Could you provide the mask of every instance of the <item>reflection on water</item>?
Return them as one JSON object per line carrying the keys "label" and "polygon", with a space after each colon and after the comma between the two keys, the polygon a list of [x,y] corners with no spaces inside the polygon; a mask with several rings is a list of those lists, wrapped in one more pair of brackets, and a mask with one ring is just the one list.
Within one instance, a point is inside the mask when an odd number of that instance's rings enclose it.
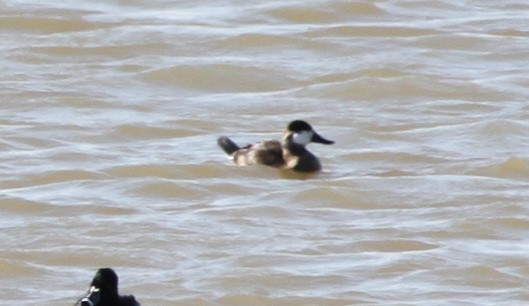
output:
{"label": "reflection on water", "polygon": [[[527,207],[529,167],[527,151],[529,121],[527,59],[529,18],[526,3],[518,0],[491,3],[358,1],[332,1],[304,3],[298,1],[254,3],[233,1],[184,3],[175,2],[48,2],[40,4],[8,1],[1,4],[1,66],[0,153],[0,240],[0,287],[5,305],[30,305],[42,302],[71,305],[81,296],[98,267],[113,266],[120,276],[120,292],[135,295],[143,305],[330,305],[406,303],[469,304],[525,304],[529,299],[526,289],[529,242],[526,235],[529,224]],[[244,143],[280,138],[286,122],[304,118],[337,143],[333,147],[313,146],[309,149],[322,159],[323,173],[307,177],[263,167],[234,167],[216,145],[216,137],[228,134]]]}

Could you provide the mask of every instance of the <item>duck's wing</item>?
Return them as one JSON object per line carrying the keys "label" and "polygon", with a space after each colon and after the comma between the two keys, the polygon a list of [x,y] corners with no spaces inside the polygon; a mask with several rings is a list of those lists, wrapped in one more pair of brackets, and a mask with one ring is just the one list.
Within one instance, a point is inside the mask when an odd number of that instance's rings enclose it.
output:
{"label": "duck's wing", "polygon": [[263,164],[268,166],[277,167],[282,167],[284,163],[283,159],[282,146],[279,141],[263,141],[250,146],[245,147],[240,149],[233,154],[234,162],[238,165],[244,165]]}
{"label": "duck's wing", "polygon": [[283,167],[284,163],[282,144],[278,141],[265,141],[255,145],[257,147],[255,152],[257,163],[262,164],[269,166],[276,167]]}

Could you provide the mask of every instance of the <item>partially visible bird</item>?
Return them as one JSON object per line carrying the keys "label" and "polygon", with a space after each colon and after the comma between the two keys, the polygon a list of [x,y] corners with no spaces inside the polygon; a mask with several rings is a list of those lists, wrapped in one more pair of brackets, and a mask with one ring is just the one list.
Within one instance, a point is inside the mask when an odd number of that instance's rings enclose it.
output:
{"label": "partially visible bird", "polygon": [[118,292],[118,275],[110,268],[102,268],[98,270],[93,279],[86,295],[77,302],[76,305],[87,306],[140,306],[133,295],[121,296]]}

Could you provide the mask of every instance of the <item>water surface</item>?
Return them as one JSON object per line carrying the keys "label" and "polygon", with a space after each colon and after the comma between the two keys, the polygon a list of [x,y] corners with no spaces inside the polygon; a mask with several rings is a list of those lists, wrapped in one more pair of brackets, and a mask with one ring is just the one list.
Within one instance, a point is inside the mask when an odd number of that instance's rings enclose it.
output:
{"label": "water surface", "polygon": [[[521,305],[528,304],[529,200],[529,69],[529,4],[520,0],[497,2],[459,1],[293,1],[194,1],[48,1],[44,3],[10,0],[1,3],[0,128],[0,289],[3,305],[72,304],[83,294],[98,267],[111,266],[120,274],[120,292],[135,295],[142,305],[349,305],[364,304]],[[323,173],[304,179],[263,167],[235,168],[216,146],[216,138],[226,134],[242,144],[279,137],[287,122],[305,118],[325,137],[337,141],[333,146],[310,145],[311,150],[322,159]]]}

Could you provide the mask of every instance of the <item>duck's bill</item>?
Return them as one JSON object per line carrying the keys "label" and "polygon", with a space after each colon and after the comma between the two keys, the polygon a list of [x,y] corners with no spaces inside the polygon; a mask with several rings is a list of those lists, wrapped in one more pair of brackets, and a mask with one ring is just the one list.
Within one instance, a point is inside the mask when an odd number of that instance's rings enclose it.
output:
{"label": "duck's bill", "polygon": [[100,299],[100,289],[93,286],[92,286],[85,297],[81,299],[79,304],[82,306],[93,306],[97,305]]}
{"label": "duck's bill", "polygon": [[317,143],[325,144],[327,145],[334,144],[334,141],[329,140],[324,138],[318,134],[314,132],[313,136],[311,140],[312,142]]}

